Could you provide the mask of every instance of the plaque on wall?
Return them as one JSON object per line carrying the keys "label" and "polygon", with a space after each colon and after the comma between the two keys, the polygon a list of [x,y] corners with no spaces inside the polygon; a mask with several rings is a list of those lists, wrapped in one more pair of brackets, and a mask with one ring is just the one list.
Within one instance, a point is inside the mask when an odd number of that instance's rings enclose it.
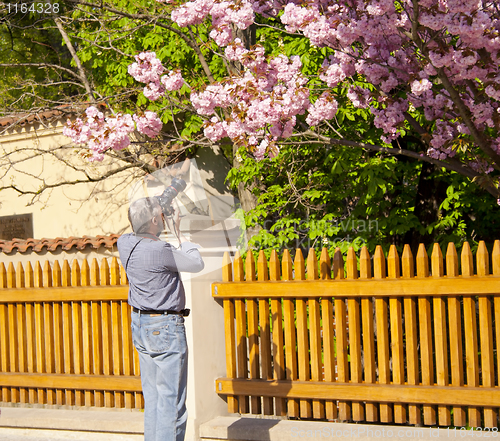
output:
{"label": "plaque on wall", "polygon": [[0,216],[0,240],[11,240],[15,238],[24,239],[33,238],[33,217],[32,212],[28,214],[23,214],[8,216]]}

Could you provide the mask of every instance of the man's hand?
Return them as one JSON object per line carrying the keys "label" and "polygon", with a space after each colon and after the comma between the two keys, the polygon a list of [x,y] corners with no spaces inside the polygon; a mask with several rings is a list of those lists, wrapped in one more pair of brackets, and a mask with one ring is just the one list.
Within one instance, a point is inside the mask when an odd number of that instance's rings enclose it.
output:
{"label": "man's hand", "polygon": [[180,243],[187,241],[187,239],[181,234],[180,229],[180,221],[181,223],[180,211],[178,207],[177,206],[173,206],[174,212],[171,216],[165,217],[165,220],[171,232],[178,238]]}

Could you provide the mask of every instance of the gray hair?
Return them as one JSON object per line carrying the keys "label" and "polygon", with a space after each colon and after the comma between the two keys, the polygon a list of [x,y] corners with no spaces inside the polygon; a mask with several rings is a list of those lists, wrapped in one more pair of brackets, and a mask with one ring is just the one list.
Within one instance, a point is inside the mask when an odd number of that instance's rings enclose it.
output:
{"label": "gray hair", "polygon": [[155,217],[161,215],[162,211],[160,206],[156,198],[147,197],[145,198],[137,199],[131,203],[128,212],[128,217],[133,230],[136,233],[144,233],[148,231],[152,220]]}

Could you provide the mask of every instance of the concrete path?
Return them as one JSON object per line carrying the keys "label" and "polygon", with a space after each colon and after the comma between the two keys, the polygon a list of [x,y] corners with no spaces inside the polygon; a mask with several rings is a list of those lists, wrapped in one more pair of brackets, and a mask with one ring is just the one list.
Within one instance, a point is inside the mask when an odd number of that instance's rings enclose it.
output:
{"label": "concrete path", "polygon": [[118,410],[81,410],[28,408],[2,407],[0,411],[0,441],[68,441],[72,440],[85,441],[143,441],[143,413],[138,411]]}
{"label": "concrete path", "polygon": [[487,438],[491,440],[500,439],[500,435],[497,430],[465,430],[455,429],[406,426],[360,424],[346,423],[333,423],[313,421],[301,421],[237,417],[218,417],[200,426],[200,436],[203,441],[221,441],[225,440],[238,441],[339,441],[437,441],[467,440],[469,441]]}
{"label": "concrete path", "polygon": [[91,432],[80,432],[40,429],[5,428],[0,428],[0,440],[3,441],[143,441],[143,435],[131,435]]}

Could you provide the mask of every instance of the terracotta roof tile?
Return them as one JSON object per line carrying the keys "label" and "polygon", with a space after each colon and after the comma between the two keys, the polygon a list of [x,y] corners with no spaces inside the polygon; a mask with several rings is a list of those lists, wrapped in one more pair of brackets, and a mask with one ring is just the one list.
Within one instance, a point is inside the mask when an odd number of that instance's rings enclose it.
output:
{"label": "terracotta roof tile", "polygon": [[60,237],[53,239],[44,238],[40,239],[14,239],[10,241],[0,240],[0,252],[7,253],[16,252],[25,252],[31,249],[36,252],[40,252],[46,247],[48,251],[54,251],[59,247],[65,251],[70,251],[74,246],[78,250],[82,250],[89,246],[95,249],[103,248],[112,248],[116,243],[120,235],[115,234],[105,236],[99,235],[95,237],[88,236],[63,238]]}
{"label": "terracotta roof tile", "polygon": [[[63,105],[56,108],[29,114],[30,113],[22,113],[1,117],[0,118],[0,128],[5,127],[9,127],[14,125],[18,125],[22,126],[31,124],[34,122],[46,122],[68,116],[69,114],[82,113],[84,108],[81,104],[73,107],[69,105]],[[101,111],[106,108],[105,104],[101,103],[97,104]]]}

